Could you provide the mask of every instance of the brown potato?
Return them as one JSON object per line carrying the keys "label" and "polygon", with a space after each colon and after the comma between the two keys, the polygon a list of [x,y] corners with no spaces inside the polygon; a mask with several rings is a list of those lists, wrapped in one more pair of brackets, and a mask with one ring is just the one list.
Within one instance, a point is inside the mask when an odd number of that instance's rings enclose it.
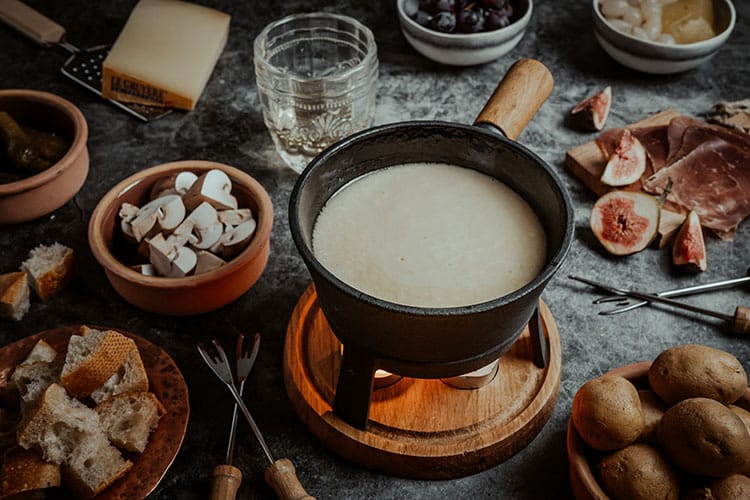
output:
{"label": "brown potato", "polygon": [[750,434],[750,411],[747,410],[739,406],[730,404],[728,405],[729,409],[739,416]]}
{"label": "brown potato", "polygon": [[746,500],[750,499],[750,478],[740,474],[733,474],[711,482],[709,488],[712,495],[711,499],[720,500]]}
{"label": "brown potato", "polygon": [[646,389],[640,389],[638,392],[644,417],[644,429],[636,441],[640,443],[656,444],[656,431],[658,424],[668,407],[653,391]]}
{"label": "brown potato", "polygon": [[724,405],[712,399],[704,398],[691,398],[674,405],[665,412],[657,428],[657,436],[659,444],[671,460],[689,473],[713,477],[721,477],[734,473],[741,473],[750,467],[750,435],[739,417]]}
{"label": "brown potato", "polygon": [[572,406],[572,420],[576,429],[586,443],[594,449],[605,451],[619,449],[635,441],[643,430],[644,424],[643,412],[636,388],[630,381],[621,376],[605,375],[586,382],[575,394]]}
{"label": "brown potato", "polygon": [[740,397],[748,385],[747,375],[742,365],[732,354],[708,346],[688,344],[674,347],[660,353],[650,367],[648,374],[649,383],[653,391],[663,400],[670,405],[689,398],[704,397],[726,404],[734,402]]}
{"label": "brown potato", "polygon": [[669,462],[656,448],[645,444],[632,444],[603,458],[597,467],[597,473],[600,484],[606,493],[614,500],[676,500],[679,495],[679,479],[678,475]]}

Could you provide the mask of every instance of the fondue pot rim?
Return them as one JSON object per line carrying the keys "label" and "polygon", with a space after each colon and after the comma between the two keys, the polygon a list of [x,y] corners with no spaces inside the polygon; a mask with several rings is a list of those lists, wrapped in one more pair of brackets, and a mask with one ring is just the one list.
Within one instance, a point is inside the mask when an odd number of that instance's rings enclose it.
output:
{"label": "fondue pot rim", "polygon": [[[349,295],[378,307],[400,313],[421,316],[457,316],[487,311],[515,301],[534,291],[537,287],[551,279],[563,261],[572,244],[574,233],[572,202],[566,188],[554,170],[540,157],[526,147],[506,137],[491,124],[468,125],[451,122],[432,120],[412,120],[375,126],[353,134],[336,142],[317,155],[307,166],[296,181],[290,196],[289,209],[289,222],[293,240],[303,259],[328,281]],[[516,290],[507,294],[484,302],[468,305],[448,307],[425,307],[405,305],[378,298],[355,288],[341,280],[325,267],[314,255],[311,244],[307,245],[302,235],[299,219],[299,208],[302,190],[315,171],[325,166],[329,158],[354,144],[368,140],[372,137],[404,129],[431,127],[438,130],[457,129],[477,135],[484,135],[525,156],[538,165],[552,180],[559,192],[565,208],[566,225],[563,239],[559,247],[549,261],[535,278]],[[390,167],[396,165],[385,165],[371,172]],[[337,192],[345,187],[348,183],[338,187]],[[461,165],[457,165],[466,168],[472,168]]]}

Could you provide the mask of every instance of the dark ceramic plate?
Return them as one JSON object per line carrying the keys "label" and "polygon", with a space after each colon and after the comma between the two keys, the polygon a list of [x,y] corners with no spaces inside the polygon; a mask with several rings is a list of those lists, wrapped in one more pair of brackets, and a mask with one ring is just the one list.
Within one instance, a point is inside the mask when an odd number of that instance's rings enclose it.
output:
{"label": "dark ceramic plate", "polygon": [[[149,380],[151,389],[168,411],[161,419],[157,428],[151,436],[148,445],[142,454],[127,457],[133,461],[133,466],[128,473],[98,496],[99,499],[142,499],[155,489],[178,453],[186,431],[189,415],[188,390],[182,375],[175,363],[165,351],[147,340],[125,331],[112,328],[91,325],[92,328],[115,330],[133,339],[139,349]],[[7,345],[0,349],[0,384],[7,380],[14,367],[24,359],[39,339],[43,339],[62,354],[66,351],[69,338],[78,331],[79,326],[71,326],[44,331]]]}

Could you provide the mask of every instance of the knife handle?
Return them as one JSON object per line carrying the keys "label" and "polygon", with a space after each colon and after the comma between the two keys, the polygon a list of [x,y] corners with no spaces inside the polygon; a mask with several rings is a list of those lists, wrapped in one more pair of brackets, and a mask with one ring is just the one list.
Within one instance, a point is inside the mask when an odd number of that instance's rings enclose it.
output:
{"label": "knife handle", "polygon": [[53,43],[59,43],[64,39],[65,33],[65,29],[61,26],[25,4],[17,0],[0,0],[0,20],[19,31],[35,42],[43,46],[47,46]]}
{"label": "knife handle", "polygon": [[235,499],[242,480],[242,472],[237,468],[231,465],[218,465],[213,469],[212,476],[212,480],[210,496],[210,500],[231,500]]}
{"label": "knife handle", "polygon": [[297,477],[294,465],[288,458],[283,458],[275,461],[265,470],[264,477],[267,483],[274,491],[280,500],[316,500],[307,493]]}

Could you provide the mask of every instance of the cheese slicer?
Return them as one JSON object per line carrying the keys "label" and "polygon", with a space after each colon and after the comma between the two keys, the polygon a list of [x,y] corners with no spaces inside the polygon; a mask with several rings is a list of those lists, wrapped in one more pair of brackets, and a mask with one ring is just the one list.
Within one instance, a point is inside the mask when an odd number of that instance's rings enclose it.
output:
{"label": "cheese slicer", "polygon": [[[111,45],[103,45],[81,50],[68,42],[65,37],[66,29],[25,4],[17,0],[0,0],[0,20],[43,47],[48,47],[54,44],[68,51],[71,55],[62,65],[61,70],[64,75],[101,97],[101,84],[102,64],[110,49]],[[136,103],[126,103],[110,99],[106,100],[135,117],[145,122],[158,119],[170,113],[173,109],[141,105]]]}

